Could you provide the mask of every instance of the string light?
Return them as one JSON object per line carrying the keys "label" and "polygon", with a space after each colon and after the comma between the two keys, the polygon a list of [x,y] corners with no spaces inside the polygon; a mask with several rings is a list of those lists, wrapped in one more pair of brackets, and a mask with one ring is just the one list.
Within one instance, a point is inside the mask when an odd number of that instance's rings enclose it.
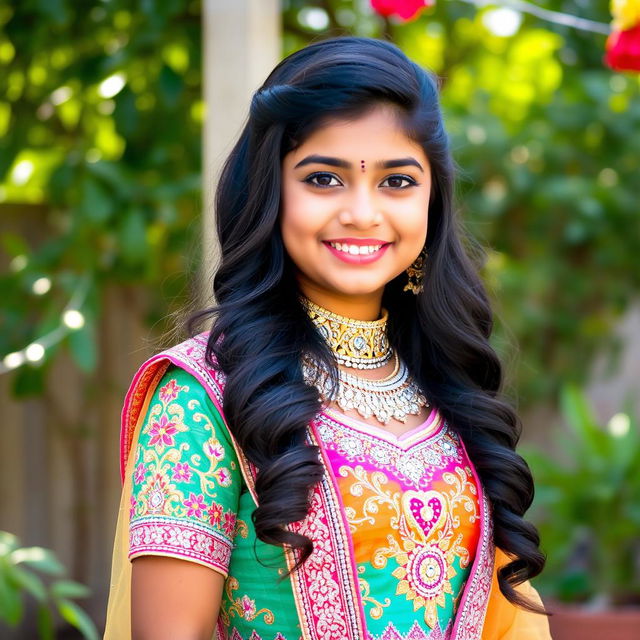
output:
{"label": "string light", "polygon": [[38,342],[34,342],[27,347],[24,352],[26,360],[30,362],[35,363],[41,361],[44,357],[46,352],[45,348],[42,344]]}
{"label": "string light", "polygon": [[609,421],[607,426],[610,433],[615,437],[622,437],[626,436],[630,429],[630,419],[628,415],[624,413],[616,413]]}
{"label": "string light", "polygon": [[6,370],[11,370],[20,367],[25,361],[25,355],[21,352],[13,352],[6,355],[3,359],[2,363]]}
{"label": "string light", "polygon": [[83,314],[76,309],[67,309],[64,313],[62,318],[63,322],[68,328],[73,330],[77,330],[83,327],[85,323],[85,319]]}
{"label": "string light", "polygon": [[9,265],[10,270],[16,273],[25,269],[28,263],[28,258],[24,255],[20,254],[12,259]]}
{"label": "string light", "polygon": [[42,277],[35,280],[32,286],[32,291],[37,295],[44,295],[50,290],[51,286],[51,280],[46,277]]}
{"label": "string light", "polygon": [[[85,316],[80,310],[87,296],[90,282],[88,276],[81,281],[61,315],[61,325],[31,343],[23,349],[5,355],[0,362],[0,374],[14,370],[28,363],[36,364],[43,361],[49,348],[63,340],[70,332],[81,329],[85,324]],[[50,290],[51,282],[47,277],[37,279],[32,286],[33,292],[40,295]],[[26,256],[24,260],[26,265]]]}
{"label": "string light", "polygon": [[104,98],[112,98],[122,90],[126,83],[126,79],[123,73],[116,73],[102,81],[99,86],[98,93]]}

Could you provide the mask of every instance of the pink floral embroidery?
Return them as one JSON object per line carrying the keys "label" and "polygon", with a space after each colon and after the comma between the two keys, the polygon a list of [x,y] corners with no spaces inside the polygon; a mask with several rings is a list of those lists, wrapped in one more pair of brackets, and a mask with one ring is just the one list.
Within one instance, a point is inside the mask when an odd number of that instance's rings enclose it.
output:
{"label": "pink floral embroidery", "polygon": [[134,475],[134,481],[137,485],[143,483],[146,473],[146,469],[144,463],[139,463],[136,468]]}
{"label": "pink floral embroidery", "polygon": [[206,505],[204,502],[202,494],[196,495],[194,493],[190,493],[190,497],[184,500],[184,506],[187,507],[187,516],[201,518],[206,510]]}
{"label": "pink floral embroidery", "polygon": [[130,508],[129,515],[130,519],[134,517],[135,513],[135,508],[137,504],[137,501],[134,496],[130,496]]}
{"label": "pink floral embroidery", "polygon": [[149,431],[149,433],[152,437],[149,441],[149,446],[158,446],[162,449],[165,446],[174,446],[174,441],[173,437],[177,432],[174,422],[169,422],[166,415],[161,415],[159,419],[151,424]]}
{"label": "pink floral embroidery", "polygon": [[215,526],[219,525],[222,519],[223,509],[222,505],[214,502],[209,509],[209,519],[211,524]]}
{"label": "pink floral embroidery", "polygon": [[205,453],[209,456],[218,461],[224,458],[224,450],[218,441],[214,439],[210,439],[205,443],[204,448]]}
{"label": "pink floral embroidery", "polygon": [[229,472],[226,468],[222,468],[217,470],[214,474],[221,486],[224,487],[230,486],[231,482],[231,476]]}
{"label": "pink floral embroidery", "polygon": [[183,387],[178,386],[176,380],[172,379],[164,386],[160,389],[159,396],[162,403],[167,404],[172,401],[176,399]]}
{"label": "pink floral embroidery", "polygon": [[228,511],[224,513],[224,518],[222,524],[222,528],[225,534],[226,534],[230,537],[233,536],[235,528],[236,520],[236,516],[232,511]]}
{"label": "pink floral embroidery", "polygon": [[254,600],[250,599],[247,595],[243,595],[241,599],[241,604],[243,616],[246,620],[251,620],[255,617],[256,609]]}
{"label": "pink floral embroidery", "polygon": [[179,481],[190,482],[192,475],[191,469],[188,463],[177,463],[174,468],[172,478],[175,481]]}

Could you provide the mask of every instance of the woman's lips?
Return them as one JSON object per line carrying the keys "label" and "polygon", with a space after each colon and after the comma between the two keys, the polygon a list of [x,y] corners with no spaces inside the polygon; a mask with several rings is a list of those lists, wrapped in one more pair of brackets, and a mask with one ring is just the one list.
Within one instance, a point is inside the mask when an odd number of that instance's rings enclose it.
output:
{"label": "woman's lips", "polygon": [[349,264],[368,264],[379,260],[387,250],[391,243],[367,239],[349,240],[323,241],[323,244],[328,248],[331,253],[339,259]]}

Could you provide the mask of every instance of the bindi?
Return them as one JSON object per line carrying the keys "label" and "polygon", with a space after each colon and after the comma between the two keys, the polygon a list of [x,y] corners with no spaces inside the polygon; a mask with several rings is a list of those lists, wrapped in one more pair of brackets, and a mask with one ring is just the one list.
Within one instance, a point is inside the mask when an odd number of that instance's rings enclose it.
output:
{"label": "bindi", "polygon": [[360,161],[361,171],[364,173],[366,169],[365,165],[365,161],[363,160]]}

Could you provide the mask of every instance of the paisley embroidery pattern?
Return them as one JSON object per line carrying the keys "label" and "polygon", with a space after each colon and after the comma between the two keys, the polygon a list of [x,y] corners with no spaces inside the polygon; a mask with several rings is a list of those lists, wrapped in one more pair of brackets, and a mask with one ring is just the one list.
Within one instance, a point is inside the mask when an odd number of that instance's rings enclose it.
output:
{"label": "paisley embroidery pattern", "polygon": [[266,608],[257,609],[255,600],[245,594],[240,597],[234,597],[233,592],[239,590],[239,582],[235,577],[229,576],[225,582],[225,592],[227,597],[226,606],[220,609],[220,615],[224,624],[228,627],[230,624],[230,619],[236,616],[243,617],[246,621],[251,622],[261,615],[264,623],[271,625],[276,621],[273,612]]}

